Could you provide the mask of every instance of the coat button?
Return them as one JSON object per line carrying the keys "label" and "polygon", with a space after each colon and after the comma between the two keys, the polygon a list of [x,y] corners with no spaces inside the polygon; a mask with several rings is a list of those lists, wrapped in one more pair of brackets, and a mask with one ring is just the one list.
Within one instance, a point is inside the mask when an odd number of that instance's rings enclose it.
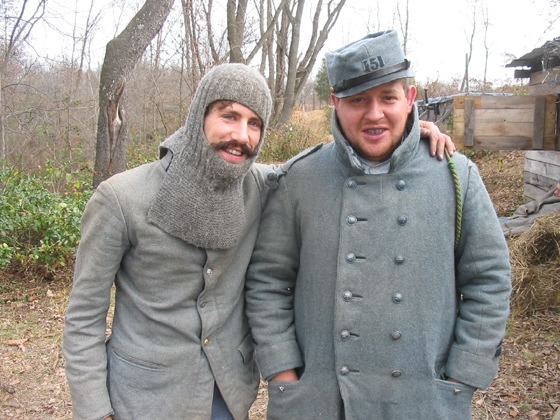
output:
{"label": "coat button", "polygon": [[353,225],[357,223],[357,217],[353,215],[351,215],[347,217],[347,224],[349,225]]}
{"label": "coat button", "polygon": [[454,392],[454,395],[458,395],[461,394],[461,390],[457,388],[455,388],[453,392]]}
{"label": "coat button", "polygon": [[343,366],[340,371],[341,374],[343,375],[347,375],[350,371],[350,370],[347,366]]}
{"label": "coat button", "polygon": [[396,378],[401,376],[401,374],[402,374],[400,370],[393,370],[391,373],[392,377]]}
{"label": "coat button", "polygon": [[407,217],[403,215],[402,215],[398,217],[397,221],[400,226],[404,226],[407,222]]}
{"label": "coat button", "polygon": [[206,306],[206,302],[203,300],[201,300],[199,304],[200,307],[203,308]]}
{"label": "coat button", "polygon": [[394,293],[392,297],[392,301],[395,303],[399,303],[402,302],[403,298],[402,294],[397,292],[398,293]]}
{"label": "coat button", "polygon": [[397,189],[401,191],[405,189],[406,185],[405,181],[403,180],[399,180],[396,185]]}
{"label": "coat button", "polygon": [[402,335],[400,331],[395,331],[391,334],[391,338],[394,340],[398,340],[400,339]]}
{"label": "coat button", "polygon": [[347,330],[342,330],[341,333],[341,339],[344,340],[348,340],[350,337],[350,332]]}
{"label": "coat button", "polygon": [[209,268],[207,269],[206,270],[206,274],[208,275],[212,275],[212,270],[213,269]]}
{"label": "coat button", "polygon": [[356,255],[353,253],[348,253],[345,258],[346,262],[350,263],[354,263],[356,260]]}
{"label": "coat button", "polygon": [[210,339],[206,338],[203,340],[203,343],[206,347],[209,343],[209,340]]}
{"label": "coat button", "polygon": [[346,186],[351,189],[355,189],[357,186],[357,181],[353,179],[348,179],[346,183]]}
{"label": "coat button", "polygon": [[352,292],[348,291],[344,291],[346,292],[343,292],[343,300],[348,302],[349,301],[353,298],[353,296]]}
{"label": "coat button", "polygon": [[404,263],[405,260],[404,257],[405,256],[399,255],[395,257],[395,263],[399,265]]}

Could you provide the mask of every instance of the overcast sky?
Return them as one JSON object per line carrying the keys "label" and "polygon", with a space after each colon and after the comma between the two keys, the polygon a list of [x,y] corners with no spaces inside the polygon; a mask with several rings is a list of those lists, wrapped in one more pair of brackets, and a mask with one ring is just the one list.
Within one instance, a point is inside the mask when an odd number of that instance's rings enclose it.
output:
{"label": "overcast sky", "polygon": [[[416,80],[422,83],[435,80],[449,81],[463,76],[472,25],[472,0],[409,0],[410,20],[407,55],[416,74]],[[489,53],[487,76],[489,80],[499,82],[513,80],[514,68],[504,68],[505,64],[560,35],[559,22],[546,32],[551,17],[549,6],[550,0],[477,0],[488,3],[490,23],[487,38]],[[323,53],[331,49],[335,49],[380,29],[398,28],[393,16],[398,0],[347,0],[340,18],[330,35]],[[105,29],[96,31],[96,45],[91,53],[99,55],[93,66],[100,64],[106,43],[121,31],[144,0],[120,0],[131,7],[122,14],[121,8],[109,6],[118,3],[113,0],[99,0],[94,3],[96,8],[105,10],[104,15]],[[75,19],[85,21],[85,15],[90,2],[82,0],[49,0],[49,5],[59,11],[59,21],[48,15],[47,20],[56,28],[69,27],[66,33],[70,33]],[[469,77],[483,79],[485,53],[482,19],[479,13]],[[52,56],[60,55],[62,50],[69,57],[68,46],[53,37],[53,32],[50,28],[48,33],[36,31],[35,36],[40,39],[48,39],[48,44],[39,49]],[[76,7],[83,8],[78,16],[73,12]],[[225,0],[215,0],[216,4]],[[399,0],[403,5],[406,0]]]}
{"label": "overcast sky", "polygon": [[[409,0],[410,16],[409,41],[407,48],[407,54],[415,71],[417,80],[423,82],[427,80],[449,80],[463,75],[472,27],[472,0]],[[487,77],[492,80],[513,79],[514,68],[504,68],[513,58],[517,58],[544,44],[548,40],[560,36],[560,25],[556,24],[552,29],[545,32],[551,18],[548,7],[550,0],[486,0],[489,8],[489,26],[487,36],[489,55]],[[384,29],[395,26],[392,16],[397,0],[347,0],[343,14],[328,41],[327,49],[335,49],[368,33],[368,28]],[[480,19],[473,44],[473,57],[469,68],[470,76],[483,79],[485,49],[483,36],[484,29]],[[378,18],[377,10],[386,11],[389,15],[382,15]]]}

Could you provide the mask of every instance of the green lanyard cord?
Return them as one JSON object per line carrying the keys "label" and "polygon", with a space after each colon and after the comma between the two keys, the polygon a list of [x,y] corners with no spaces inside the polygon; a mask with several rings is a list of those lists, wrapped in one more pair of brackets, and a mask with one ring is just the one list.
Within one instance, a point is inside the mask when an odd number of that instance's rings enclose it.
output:
{"label": "green lanyard cord", "polygon": [[456,204],[456,217],[455,236],[455,240],[454,244],[456,250],[457,248],[461,237],[462,225],[462,201],[461,186],[457,169],[455,162],[451,158],[451,157],[446,149],[445,152],[448,163],[452,176],[455,188]]}

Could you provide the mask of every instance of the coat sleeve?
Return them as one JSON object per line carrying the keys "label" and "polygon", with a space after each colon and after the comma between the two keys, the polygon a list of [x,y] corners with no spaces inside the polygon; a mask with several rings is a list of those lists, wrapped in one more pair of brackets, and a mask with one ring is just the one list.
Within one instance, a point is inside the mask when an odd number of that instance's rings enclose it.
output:
{"label": "coat sleeve", "polygon": [[111,299],[111,289],[123,255],[128,247],[127,231],[124,217],[117,198],[109,183],[101,183],[87,204],[82,219],[81,240],[77,251],[73,285],[65,320],[63,349],[66,361],[66,372],[73,404],[73,417],[77,419],[100,419],[113,413],[107,386],[106,321]]}
{"label": "coat sleeve", "polygon": [[511,274],[508,249],[491,200],[475,165],[469,160],[466,177],[462,178],[463,200],[463,227],[456,259],[456,283],[460,297],[458,313],[455,330],[455,339],[451,347],[446,367],[446,375],[476,388],[485,389],[490,385],[497,373],[502,340],[504,336],[508,316],[511,290]]}
{"label": "coat sleeve", "polygon": [[247,312],[253,338],[256,344],[256,360],[263,377],[268,380],[275,374],[285,370],[299,367],[303,364],[295,333],[293,295],[299,263],[299,252],[297,228],[286,184],[280,180],[278,188],[271,192],[263,214],[257,240],[247,275],[246,288]]}

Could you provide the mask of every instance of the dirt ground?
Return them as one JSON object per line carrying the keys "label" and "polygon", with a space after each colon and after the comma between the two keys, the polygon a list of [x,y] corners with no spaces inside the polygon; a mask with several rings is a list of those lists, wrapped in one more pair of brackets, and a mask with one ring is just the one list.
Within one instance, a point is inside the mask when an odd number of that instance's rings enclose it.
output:
{"label": "dirt ground", "polygon": [[[71,404],[64,375],[64,362],[61,350],[63,319],[70,284],[69,273],[64,273],[54,281],[46,282],[29,273],[15,273],[0,270],[0,416],[7,419],[71,419]],[[507,337],[504,341],[500,372],[492,386],[487,391],[477,391],[473,400],[474,419],[513,419],[546,420],[552,418],[560,403],[560,314],[547,312],[521,319],[510,320]],[[479,168],[499,215],[509,216],[522,201],[523,185],[523,152],[489,152],[479,154],[473,157]],[[251,411],[251,420],[264,419],[266,412],[266,389],[261,387],[258,398]]]}

